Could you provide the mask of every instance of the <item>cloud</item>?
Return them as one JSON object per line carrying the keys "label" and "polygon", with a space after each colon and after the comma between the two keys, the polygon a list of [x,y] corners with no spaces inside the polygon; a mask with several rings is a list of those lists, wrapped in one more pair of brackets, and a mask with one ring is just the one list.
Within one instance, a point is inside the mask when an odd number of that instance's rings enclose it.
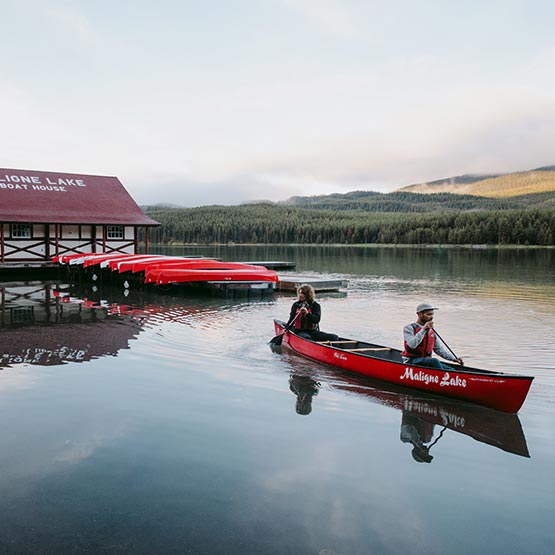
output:
{"label": "cloud", "polygon": [[2,394],[7,391],[31,389],[34,387],[37,380],[36,376],[28,365],[15,363],[8,367],[1,367],[0,369],[2,378],[0,381],[0,391]]}
{"label": "cloud", "polygon": [[160,174],[151,171],[150,175],[133,178],[121,175],[122,181],[128,190],[133,190],[133,195],[136,201],[141,204],[156,204],[162,202],[168,202],[182,206],[191,207],[216,204],[221,205],[233,205],[259,199],[269,200],[280,198],[267,189],[267,184],[249,175],[239,176],[230,176],[225,179],[213,181],[200,179],[194,180],[187,176]]}
{"label": "cloud", "polygon": [[[541,35],[517,48],[511,36],[503,33],[503,49],[483,50],[484,40],[493,43],[501,36],[488,24],[493,16],[487,9],[472,43],[460,43],[468,22],[476,22],[481,12],[461,15],[463,23],[458,23],[459,10],[444,7],[440,14],[400,0],[388,8],[379,3],[348,0],[280,0],[248,13],[236,11],[232,30],[223,16],[195,7],[199,33],[187,33],[161,13],[151,25],[140,26],[155,12],[147,3],[138,5],[129,28],[127,11],[115,4],[110,25],[105,25],[103,7],[25,0],[22,7],[12,1],[4,28],[15,55],[1,54],[3,77],[0,87],[0,111],[4,132],[0,140],[3,167],[118,175],[138,202],[171,202],[188,204],[231,203],[268,198],[278,201],[299,194],[316,194],[361,189],[386,191],[410,183],[476,171],[506,171],[553,163],[550,152],[555,126],[555,74],[552,69],[555,52],[551,35]],[[261,32],[271,19],[284,33],[277,38]],[[175,3],[172,14],[190,18],[190,7]],[[30,13],[26,35],[15,32],[26,11]],[[408,10],[400,22],[400,8]]]}
{"label": "cloud", "polygon": [[63,142],[69,131],[51,111],[41,101],[24,89],[3,82],[0,86],[0,111],[4,140],[2,140],[2,158],[9,167],[39,169],[29,167],[29,151],[38,153],[35,159],[38,165],[50,156],[50,151],[56,152]]}
{"label": "cloud", "polygon": [[63,9],[58,5],[41,2],[36,5],[40,9],[42,8],[46,16],[50,20],[50,24],[55,30],[56,34],[60,34],[64,36],[65,40],[69,40],[74,45],[76,41],[82,45],[88,47],[95,46],[99,40],[99,36],[91,21],[82,12],[66,7]]}
{"label": "cloud", "polygon": [[273,151],[273,158],[252,160],[250,166],[242,168],[246,175],[253,175],[260,181],[274,187],[283,194],[296,190],[298,194],[313,194],[361,189],[386,191],[404,184],[462,173],[520,170],[550,163],[550,150],[555,132],[555,103],[549,98],[524,89],[516,90],[509,94],[501,88],[463,87],[439,99],[435,97],[421,100],[417,105],[406,106],[397,112],[394,121],[386,121],[366,130],[365,125],[354,126],[342,135],[326,135],[318,141],[304,141],[304,149],[300,147],[302,131],[297,136],[293,148],[286,152]]}
{"label": "cloud", "polygon": [[319,78],[293,79],[274,88],[259,83],[251,92],[254,106],[249,110],[249,90],[237,87],[227,100],[214,94],[172,118],[173,103],[153,117],[132,119],[141,107],[131,107],[129,113],[119,112],[107,122],[98,121],[86,126],[86,132],[72,120],[72,112],[54,112],[36,92],[4,84],[0,86],[3,126],[11,134],[3,149],[3,165],[7,167],[118,175],[139,203],[171,202],[191,206],[215,203],[231,204],[260,199],[283,200],[291,196],[345,192],[356,189],[386,191],[408,184],[463,173],[511,171],[553,163],[550,146],[555,140],[555,101],[550,95],[527,84],[507,90],[504,86],[489,86],[480,82],[446,88],[441,95],[400,96],[393,101],[397,109],[371,113],[360,99],[375,86],[375,77],[354,72]]}
{"label": "cloud", "polygon": [[241,134],[237,145],[228,144],[225,136],[220,137],[216,168],[209,167],[214,161],[205,155],[212,151],[206,143],[196,152],[194,145],[191,151],[194,162],[182,171],[176,170],[165,175],[158,171],[150,170],[139,162],[143,175],[129,174],[128,184],[141,182],[142,186],[136,190],[143,202],[150,202],[148,190],[156,183],[156,197],[164,190],[169,201],[190,206],[213,203],[234,204],[251,200],[283,200],[295,195],[311,195],[358,190],[390,191],[403,185],[461,174],[518,171],[553,163],[551,144],[555,144],[555,102],[549,96],[525,87],[508,92],[501,87],[486,87],[476,84],[445,93],[443,97],[422,98],[417,104],[404,106],[398,110],[393,121],[387,119],[367,128],[364,121],[357,125],[355,121],[332,134],[320,133],[317,126],[295,129],[290,141],[286,141],[287,127],[277,134],[257,141],[256,135]]}
{"label": "cloud", "polygon": [[368,35],[368,28],[361,20],[355,6],[350,2],[343,0],[283,0],[286,5],[300,13],[308,22],[321,32],[332,37],[343,39],[356,40],[365,39]]}

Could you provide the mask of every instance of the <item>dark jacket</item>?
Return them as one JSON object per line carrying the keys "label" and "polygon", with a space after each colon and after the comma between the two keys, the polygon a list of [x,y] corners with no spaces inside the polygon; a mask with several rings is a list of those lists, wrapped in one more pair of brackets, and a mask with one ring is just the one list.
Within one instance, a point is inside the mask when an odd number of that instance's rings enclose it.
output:
{"label": "dark jacket", "polygon": [[309,312],[304,316],[300,316],[295,323],[294,328],[303,331],[307,331],[318,330],[321,317],[321,307],[317,301],[309,302],[303,302],[297,301],[291,306],[290,316],[287,325],[288,325],[294,320],[297,313],[304,305]]}

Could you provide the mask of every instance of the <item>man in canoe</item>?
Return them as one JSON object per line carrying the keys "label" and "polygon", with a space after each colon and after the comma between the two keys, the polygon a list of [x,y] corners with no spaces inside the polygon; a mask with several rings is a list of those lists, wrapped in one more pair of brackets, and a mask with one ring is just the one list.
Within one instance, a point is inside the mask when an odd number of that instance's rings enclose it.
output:
{"label": "man in canoe", "polygon": [[435,332],[433,319],[436,308],[429,303],[422,303],[417,306],[416,312],[418,317],[416,322],[408,324],[404,327],[404,350],[402,353],[404,363],[408,363],[415,365],[425,366],[448,371],[455,370],[450,366],[431,356],[434,352],[438,355],[447,360],[463,365],[463,359],[448,351]]}
{"label": "man in canoe", "polygon": [[293,322],[293,328],[296,334],[302,337],[316,341],[338,341],[338,335],[323,332],[319,330],[319,323],[321,319],[321,306],[315,299],[315,292],[313,287],[308,284],[302,284],[297,291],[298,295],[298,300],[292,305],[289,319],[285,327],[287,328]]}

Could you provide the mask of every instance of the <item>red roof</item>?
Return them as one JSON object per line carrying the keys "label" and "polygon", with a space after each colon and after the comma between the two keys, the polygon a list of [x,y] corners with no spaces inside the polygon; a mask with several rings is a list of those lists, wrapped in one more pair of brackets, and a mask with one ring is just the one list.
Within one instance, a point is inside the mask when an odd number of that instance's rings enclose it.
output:
{"label": "red roof", "polygon": [[153,226],[161,224],[145,215],[116,177],[85,175],[10,169],[0,169],[0,221],[9,222],[79,224],[104,224]]}

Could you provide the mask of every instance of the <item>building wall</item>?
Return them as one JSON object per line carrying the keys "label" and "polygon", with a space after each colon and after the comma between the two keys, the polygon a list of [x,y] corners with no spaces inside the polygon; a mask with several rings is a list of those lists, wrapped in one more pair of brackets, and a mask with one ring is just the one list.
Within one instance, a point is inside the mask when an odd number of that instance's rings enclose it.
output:
{"label": "building wall", "polygon": [[108,230],[114,231],[113,226],[32,224],[32,237],[27,238],[12,237],[10,223],[0,224],[3,234],[0,243],[0,262],[46,262],[58,254],[89,252],[117,251],[127,254],[137,253],[136,234],[136,228],[132,226],[123,226],[123,238],[108,238]]}

